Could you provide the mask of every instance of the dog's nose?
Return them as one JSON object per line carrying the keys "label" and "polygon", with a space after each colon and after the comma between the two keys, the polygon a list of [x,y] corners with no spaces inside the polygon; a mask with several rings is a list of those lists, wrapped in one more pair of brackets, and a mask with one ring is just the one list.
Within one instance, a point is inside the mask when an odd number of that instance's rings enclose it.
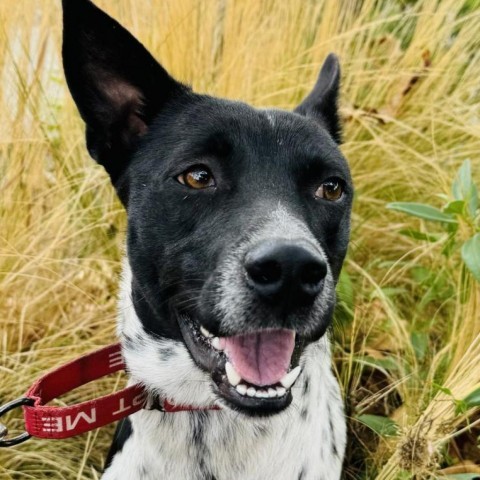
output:
{"label": "dog's nose", "polygon": [[313,302],[318,293],[322,290],[325,277],[327,273],[327,266],[322,257],[305,247],[289,241],[278,241],[263,242],[255,247],[246,255],[244,264],[247,274],[247,282],[262,299],[281,304],[286,307],[294,307],[305,306]]}

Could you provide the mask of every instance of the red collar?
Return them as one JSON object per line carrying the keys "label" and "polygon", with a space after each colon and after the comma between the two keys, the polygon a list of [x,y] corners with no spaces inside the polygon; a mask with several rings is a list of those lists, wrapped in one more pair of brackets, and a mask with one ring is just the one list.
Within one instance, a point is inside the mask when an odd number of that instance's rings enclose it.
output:
{"label": "red collar", "polygon": [[80,386],[102,377],[126,369],[119,344],[114,344],[78,358],[48,373],[37,380],[26,393],[25,403],[31,404],[23,407],[26,431],[32,436],[51,439],[59,439],[71,437],[117,421],[142,409],[157,409],[164,412],[172,413],[184,411],[203,410],[218,410],[219,406],[211,406],[203,408],[181,405],[175,405],[164,399],[157,399],[153,402],[147,402],[147,396],[143,387],[139,385],[134,385],[117,392],[78,404],[65,407],[45,406],[48,402]]}

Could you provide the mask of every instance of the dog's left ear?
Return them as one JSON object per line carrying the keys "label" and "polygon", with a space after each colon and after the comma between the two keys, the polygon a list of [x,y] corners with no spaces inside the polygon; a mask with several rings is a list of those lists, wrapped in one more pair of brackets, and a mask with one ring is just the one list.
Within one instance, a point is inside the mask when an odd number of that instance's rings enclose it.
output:
{"label": "dog's left ear", "polygon": [[335,54],[331,53],[326,59],[322,67],[316,83],[312,91],[294,111],[305,116],[311,117],[317,120],[325,127],[337,144],[341,143],[341,138],[342,132],[337,103],[338,101],[340,82],[340,66],[338,58]]}

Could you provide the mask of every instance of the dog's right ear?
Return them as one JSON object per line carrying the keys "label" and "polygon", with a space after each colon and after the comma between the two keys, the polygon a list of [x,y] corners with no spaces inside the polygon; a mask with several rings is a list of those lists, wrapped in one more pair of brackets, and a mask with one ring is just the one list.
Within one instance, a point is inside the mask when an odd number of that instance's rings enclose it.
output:
{"label": "dog's right ear", "polygon": [[92,157],[105,167],[115,185],[125,168],[129,157],[138,139],[146,133],[152,120],[166,102],[170,99],[188,91],[187,87],[174,80],[139,42],[117,22],[98,8],[90,0],[62,0],[64,25],[63,30],[63,60],[65,73],[68,85],[82,117],[86,123],[87,135],[87,147]]}

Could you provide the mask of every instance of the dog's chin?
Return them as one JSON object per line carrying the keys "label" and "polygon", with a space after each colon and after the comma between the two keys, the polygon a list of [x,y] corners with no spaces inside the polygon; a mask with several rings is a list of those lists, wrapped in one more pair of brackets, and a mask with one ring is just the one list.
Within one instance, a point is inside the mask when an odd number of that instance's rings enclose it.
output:
{"label": "dog's chin", "polygon": [[232,363],[221,342],[225,340],[214,336],[201,327],[192,315],[177,314],[178,322],[186,345],[195,363],[203,370],[210,374],[212,381],[212,387],[222,405],[249,416],[267,416],[276,414],[286,409],[292,403],[292,389],[301,372],[299,365],[299,361],[306,342],[291,331],[284,331],[280,335],[291,335],[291,338],[295,338],[289,366],[285,375],[279,380],[267,386],[264,382],[260,385],[243,379],[234,369],[232,373]]}

